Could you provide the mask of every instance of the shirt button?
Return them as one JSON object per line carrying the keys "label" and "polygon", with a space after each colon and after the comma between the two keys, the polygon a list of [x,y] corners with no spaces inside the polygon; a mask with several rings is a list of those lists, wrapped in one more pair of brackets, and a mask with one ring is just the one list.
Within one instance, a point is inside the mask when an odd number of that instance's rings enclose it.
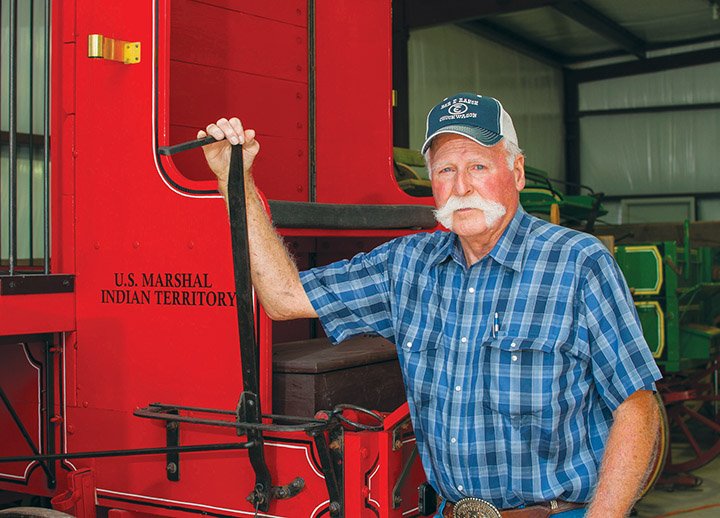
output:
{"label": "shirt button", "polygon": [[461,390],[461,385],[460,387],[459,385],[455,387],[455,391],[460,392]]}
{"label": "shirt button", "polygon": [[518,360],[518,356],[516,355],[512,355],[512,357],[511,357],[513,362],[517,361]]}
{"label": "shirt button", "polygon": [[406,347],[411,348],[412,346],[412,342],[407,342]]}
{"label": "shirt button", "polygon": [[466,337],[462,337],[461,340],[462,343],[466,343],[467,342],[467,338]]}
{"label": "shirt button", "polygon": [[511,343],[511,348],[517,348],[517,344],[514,342]]}
{"label": "shirt button", "polygon": [[468,292],[472,294],[473,293],[475,293],[475,289],[472,287],[471,286],[468,290]]}
{"label": "shirt button", "polygon": [[456,438],[452,437],[454,438],[451,438],[450,442],[453,444],[455,444],[457,442]]}
{"label": "shirt button", "polygon": [[460,485],[457,486],[458,491],[462,491],[464,490],[464,486]]}

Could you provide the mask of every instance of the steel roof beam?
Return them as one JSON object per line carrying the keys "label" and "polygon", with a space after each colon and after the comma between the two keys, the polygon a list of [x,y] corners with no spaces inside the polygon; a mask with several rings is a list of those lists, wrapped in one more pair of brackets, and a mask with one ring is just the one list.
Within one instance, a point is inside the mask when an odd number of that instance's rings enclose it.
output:
{"label": "steel roof beam", "polygon": [[467,21],[482,18],[487,16],[514,12],[543,7],[555,4],[561,0],[487,0],[479,1],[457,0],[446,0],[441,3],[436,0],[408,0],[406,17],[406,21],[410,29]]}
{"label": "steel roof beam", "polygon": [[716,47],[698,51],[674,54],[637,61],[637,60],[610,65],[568,71],[578,83],[649,73],[713,63],[720,61],[720,47]]}
{"label": "steel roof beam", "polygon": [[564,0],[553,5],[554,9],[621,47],[629,53],[634,55],[642,59],[646,58],[646,43],[642,40],[606,16],[580,0]]}
{"label": "steel roof beam", "polygon": [[475,21],[457,23],[456,25],[468,31],[480,36],[488,39],[551,66],[559,68],[563,66],[566,57],[547,48],[543,47],[532,41],[526,39],[513,32],[490,23],[486,21],[477,20]]}

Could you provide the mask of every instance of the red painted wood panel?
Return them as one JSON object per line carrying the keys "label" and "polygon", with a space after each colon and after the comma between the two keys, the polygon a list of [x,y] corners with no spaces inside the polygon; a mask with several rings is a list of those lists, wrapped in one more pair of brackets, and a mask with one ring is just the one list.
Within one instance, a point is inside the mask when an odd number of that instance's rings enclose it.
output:
{"label": "red painted wood panel", "polygon": [[305,28],[277,21],[187,0],[172,2],[171,25],[171,60],[204,64],[211,66],[301,82],[307,82],[307,33]]}
{"label": "red painted wood panel", "polygon": [[[269,198],[299,201],[307,200],[308,120],[307,63],[307,36],[305,27],[288,24],[289,19],[306,17],[305,2],[283,2],[271,8],[264,2],[235,3],[218,0],[204,3],[187,0],[173,1],[171,14],[169,99],[170,121],[169,142],[175,143],[194,138],[198,129],[222,117],[239,116],[248,127],[256,128],[263,148],[254,173],[260,187]],[[208,180],[214,178],[206,166],[201,153],[184,153],[173,158],[179,172],[189,180]]]}
{"label": "red painted wood panel", "polygon": [[307,0],[285,0],[281,2],[274,1],[246,2],[241,2],[238,0],[203,0],[196,3],[207,4],[222,7],[226,9],[255,15],[281,21],[295,25],[303,26],[307,26]]}
{"label": "red painted wood panel", "polygon": [[75,329],[75,293],[61,293],[59,294],[18,295],[0,295],[0,336],[5,336],[51,332],[68,331]]}
{"label": "red painted wood panel", "polygon": [[318,2],[316,7],[317,93],[317,201],[337,203],[418,203],[418,199],[407,196],[398,187],[392,171],[391,36],[391,0],[367,0],[361,3],[351,0],[338,0],[331,2]]}
{"label": "red painted wood panel", "polygon": [[228,70],[219,70],[211,67],[177,62],[172,62],[170,69],[170,83],[171,93],[170,100],[171,124],[196,127],[202,127],[222,116],[239,115],[247,127],[253,127],[262,133],[285,138],[307,139],[307,85],[283,80]]}

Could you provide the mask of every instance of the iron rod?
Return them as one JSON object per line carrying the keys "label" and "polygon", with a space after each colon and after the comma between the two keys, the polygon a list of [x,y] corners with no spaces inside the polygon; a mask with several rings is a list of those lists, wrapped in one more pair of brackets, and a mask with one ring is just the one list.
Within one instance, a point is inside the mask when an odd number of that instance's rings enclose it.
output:
{"label": "iron rod", "polygon": [[248,243],[242,146],[237,145],[232,147],[228,186],[228,201],[231,225],[231,235],[235,283],[237,298],[236,306],[238,331],[240,339],[240,352],[242,368],[243,386],[244,391],[259,395],[258,357],[257,359],[254,323],[254,310],[251,284],[249,250]]}
{"label": "iron rod", "polygon": [[33,114],[34,102],[34,67],[33,63],[34,51],[34,22],[35,0],[30,0],[29,27],[29,56],[28,65],[29,93],[28,100],[29,98],[28,115],[30,140],[29,147],[29,181],[28,203],[29,241],[28,245],[29,265],[34,266],[34,240],[33,215],[34,197],[33,188],[34,180],[33,176],[34,164],[34,140],[32,136],[34,133]]}
{"label": "iron rod", "polygon": [[45,11],[45,24],[44,39],[45,46],[44,61],[44,99],[43,122],[44,151],[43,168],[43,216],[44,238],[44,273],[49,275],[50,269],[50,188],[49,182],[50,168],[50,157],[49,153],[50,145],[49,139],[50,135],[49,121],[50,115],[50,61],[51,55],[50,48],[51,26],[51,0],[46,0]]}
{"label": "iron rod", "polygon": [[175,145],[158,147],[158,154],[165,156],[170,156],[184,151],[211,144],[218,141],[212,136],[206,136],[206,137],[181,143]]}
{"label": "iron rod", "polygon": [[213,451],[226,450],[247,449],[253,445],[253,441],[240,443],[228,443],[200,445],[169,447],[133,449],[123,450],[109,450],[89,452],[50,454],[30,456],[0,457],[0,463],[10,462],[60,460],[71,459],[98,458],[128,456],[161,454],[172,453]]}
{"label": "iron rod", "polygon": [[[240,359],[242,374],[243,389],[238,408],[238,420],[260,424],[261,420],[261,403],[259,393],[259,365],[255,335],[254,308],[252,290],[245,192],[245,180],[242,145],[234,145],[232,149],[229,167],[228,190],[228,197],[234,278],[235,284],[238,333],[240,340]],[[264,512],[268,510],[272,480],[264,455],[263,438],[260,430],[251,428],[246,431],[249,440],[255,440],[255,446],[249,449],[249,458],[256,477],[255,489],[250,497],[257,509]]]}
{"label": "iron rod", "polygon": [[9,187],[8,191],[9,197],[9,225],[8,229],[9,247],[9,275],[14,276],[17,257],[17,130],[17,6],[17,0],[11,0],[9,7],[9,98],[9,112],[8,116],[9,126]]}
{"label": "iron rod", "polygon": [[[0,389],[0,397],[11,416],[21,434],[30,448],[36,456],[40,455],[39,451],[17,413],[9,400],[1,386]],[[45,462],[41,462],[41,467],[45,472],[49,479],[51,477],[51,473]]]}
{"label": "iron rod", "polygon": [[[3,238],[2,240],[3,232],[2,233],[3,224],[2,226],[3,216],[2,206],[0,203],[0,271],[2,271],[2,262]],[[0,80],[0,120],[2,120],[2,113],[4,108],[5,108],[3,100],[5,98],[2,93],[4,84]],[[2,152],[4,140],[1,136],[0,139],[0,192],[2,189],[2,166],[1,168],[2,160]],[[3,3],[0,1],[0,27],[2,27],[3,11]],[[0,56],[3,56],[2,44],[3,38],[0,36]],[[0,136],[4,133],[0,127]],[[2,63],[1,58],[0,63]]]}
{"label": "iron rod", "polygon": [[134,412],[134,415],[144,418],[165,420],[170,421],[234,428],[240,431],[280,431],[285,432],[300,431],[309,432],[316,429],[325,429],[328,425],[328,421],[323,421],[316,422],[312,421],[306,423],[285,425],[267,424],[256,422],[248,422],[228,421],[193,417],[178,415],[167,412],[158,412],[153,410],[139,409]]}
{"label": "iron rod", "polygon": [[[171,409],[192,411],[208,413],[214,413],[224,415],[236,415],[236,411],[232,410],[217,409],[201,407],[156,403],[150,403],[149,407],[161,409]],[[266,418],[282,420],[289,422],[298,422],[308,424],[322,424],[327,423],[328,420],[311,418],[300,416],[294,416],[274,414],[262,414],[262,418]]]}
{"label": "iron rod", "polygon": [[[44,385],[45,383],[44,399],[45,413],[44,411],[45,425],[45,452],[50,455],[55,454],[55,424],[53,420],[54,416],[54,386],[55,380],[54,371],[53,352],[51,351],[53,339],[51,335],[43,340],[45,360],[44,371]],[[49,460],[48,467],[49,474],[47,483],[48,489],[53,489],[56,487],[55,467],[55,460]]]}
{"label": "iron rod", "polygon": [[316,132],[316,37],[315,10],[315,0],[308,0],[308,120],[308,201],[313,202],[317,201],[317,187],[316,183],[317,171],[316,141],[317,137]]}

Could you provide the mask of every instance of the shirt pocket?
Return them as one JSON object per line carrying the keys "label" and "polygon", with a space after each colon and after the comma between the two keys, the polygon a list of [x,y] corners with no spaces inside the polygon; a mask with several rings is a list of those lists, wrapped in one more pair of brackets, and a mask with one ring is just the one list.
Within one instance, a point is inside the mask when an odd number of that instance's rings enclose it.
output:
{"label": "shirt pocket", "polygon": [[492,410],[501,414],[514,417],[541,414],[551,412],[555,385],[556,341],[552,338],[534,338],[515,336],[511,337],[500,337],[486,341],[483,345],[480,368],[482,379],[482,404]]}
{"label": "shirt pocket", "polygon": [[438,390],[441,385],[447,384],[443,370],[438,368],[444,360],[441,334],[437,333],[431,340],[419,341],[406,340],[400,348],[400,360],[402,364],[402,371],[408,397],[413,399],[416,407],[420,412],[427,410],[430,403],[437,400]]}

